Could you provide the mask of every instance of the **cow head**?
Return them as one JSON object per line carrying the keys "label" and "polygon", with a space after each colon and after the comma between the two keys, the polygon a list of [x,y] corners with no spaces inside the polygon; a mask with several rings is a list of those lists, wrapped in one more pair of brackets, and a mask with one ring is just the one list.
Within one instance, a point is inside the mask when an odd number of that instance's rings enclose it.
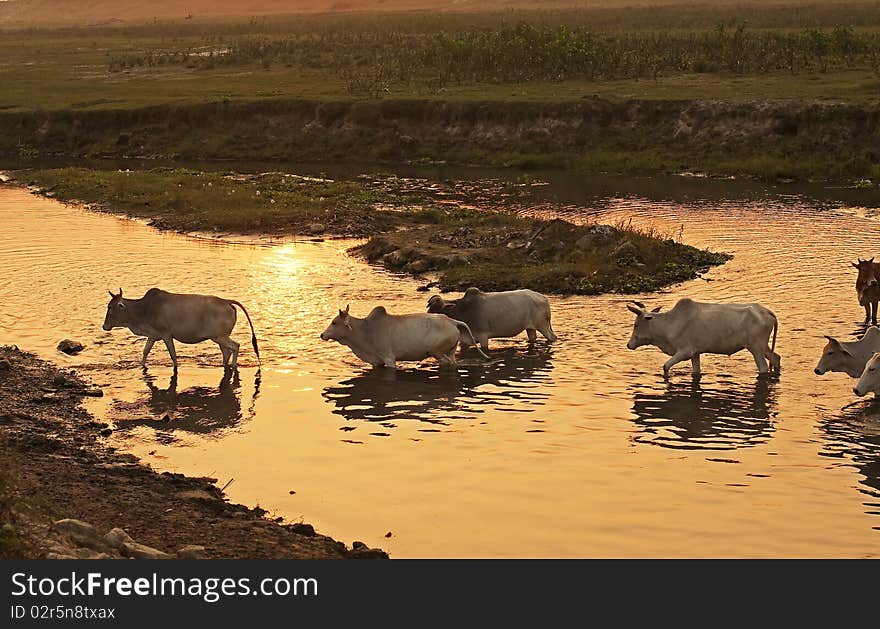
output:
{"label": "cow head", "polygon": [[880,368],[880,353],[874,353],[867,363],[853,391],[857,396],[861,397],[871,392],[877,393],[880,392]]}
{"label": "cow head", "polygon": [[823,375],[828,372],[843,372],[847,373],[853,377],[858,377],[861,373],[861,366],[851,352],[842,345],[837,339],[826,335],[825,337],[828,341],[823,350],[819,361],[814,371],[817,375]]}
{"label": "cow head", "polygon": [[321,340],[333,340],[340,341],[348,337],[352,330],[351,319],[349,312],[349,304],[344,310],[340,310],[337,316],[333,319],[331,323],[320,336]]}
{"label": "cow head", "polygon": [[121,287],[118,294],[113,294],[112,291],[108,291],[111,298],[108,304],[104,322],[102,327],[105,331],[109,331],[117,327],[125,327],[129,320],[127,308],[122,295]]}
{"label": "cow head", "polygon": [[429,300],[426,307],[427,313],[444,314],[452,318],[459,318],[462,299],[445,300],[439,295],[434,295]]}
{"label": "cow head", "polygon": [[869,259],[863,260],[859,258],[858,259],[857,263],[851,263],[852,266],[858,270],[857,285],[860,286],[875,286],[878,284],[877,269],[874,263],[874,256]]}
{"label": "cow head", "polygon": [[439,295],[434,295],[428,300],[426,308],[427,312],[432,313],[442,313],[446,304],[443,298]]}
{"label": "cow head", "polygon": [[660,311],[660,306],[649,312],[644,304],[640,302],[632,302],[636,305],[628,304],[627,308],[636,315],[632,336],[627,344],[627,349],[634,350],[641,346],[654,344],[654,334],[652,330],[652,324],[655,314]]}

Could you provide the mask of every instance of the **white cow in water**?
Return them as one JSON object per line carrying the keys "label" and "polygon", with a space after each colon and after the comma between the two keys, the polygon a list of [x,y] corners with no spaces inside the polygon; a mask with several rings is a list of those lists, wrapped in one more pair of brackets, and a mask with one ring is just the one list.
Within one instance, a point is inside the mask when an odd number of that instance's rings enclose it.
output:
{"label": "white cow in water", "polygon": [[252,345],[259,361],[259,349],[252,322],[244,306],[238,301],[204,295],[171,293],[155,288],[149,289],[141,299],[123,298],[121,287],[118,296],[111,293],[102,329],[109,331],[117,327],[128,327],[135,335],[148,337],[143,351],[142,365],[146,365],[147,356],[157,340],[163,340],[171,357],[176,373],[178,364],[174,340],[191,345],[211,339],[219,345],[223,358],[223,367],[236,368],[239,349],[239,343],[229,338],[237,319],[235,305],[245,313],[252,332]]}
{"label": "white cow in water", "polygon": [[828,341],[824,348],[820,359],[814,371],[818,375],[822,375],[828,372],[843,372],[856,379],[861,376],[868,361],[875,352],[880,352],[880,328],[871,325],[860,340],[851,342],[842,342],[830,336],[825,336]]}
{"label": "white cow in water", "polygon": [[489,351],[488,342],[490,338],[506,338],[515,336],[526,330],[530,343],[536,341],[538,331],[550,342],[555,342],[557,338],[550,324],[551,315],[549,302],[546,297],[534,291],[526,289],[498,292],[484,292],[474,287],[467,289],[461,298],[453,300],[445,300],[439,295],[432,296],[427,303],[428,312],[446,315],[453,319],[467,323],[483,351]]}
{"label": "white cow in water", "polygon": [[345,310],[341,310],[324,332],[319,336],[323,340],[334,340],[350,348],[357,357],[375,367],[396,368],[396,361],[419,361],[429,357],[437,359],[441,365],[456,366],[455,354],[457,346],[462,340],[474,346],[476,342],[467,324],[440,314],[418,314],[390,315],[382,305],[374,308],[367,317],[360,319],[350,315],[348,305]]}
{"label": "white cow in water", "polygon": [[853,391],[857,396],[862,397],[868,393],[873,392],[877,396],[880,392],[880,353],[874,353],[868,360],[862,373]]}
{"label": "white cow in water", "polygon": [[[650,312],[640,302],[633,302],[637,306],[628,305],[628,309],[637,315],[632,334],[627,346],[632,351],[644,345],[653,345],[671,357],[663,366],[664,376],[668,377],[670,368],[682,361],[691,360],[693,375],[700,375],[700,355],[704,353],[731,355],[745,349],[752,354],[760,374],[780,369],[780,356],[774,352],[778,325],[776,317],[770,310],[758,304],[724,304],[702,303],[685,298],[678,301],[670,311],[660,314],[659,307]],[[772,344],[768,341],[772,333]]]}

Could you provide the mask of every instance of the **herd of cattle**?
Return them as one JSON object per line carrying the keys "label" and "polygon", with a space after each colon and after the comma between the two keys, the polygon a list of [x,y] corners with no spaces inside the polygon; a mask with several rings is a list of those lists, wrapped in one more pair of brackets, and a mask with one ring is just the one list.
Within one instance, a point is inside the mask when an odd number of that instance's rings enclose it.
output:
{"label": "herd of cattle", "polygon": [[[460,299],[446,300],[437,294],[429,299],[426,313],[393,315],[380,305],[363,318],[354,317],[346,305],[319,337],[325,341],[332,340],[350,348],[357,357],[375,367],[395,368],[397,361],[418,361],[432,357],[444,366],[456,366],[456,348],[475,346],[482,357],[488,359],[489,339],[514,337],[525,331],[531,344],[539,333],[551,343],[557,339],[551,325],[550,303],[545,296],[528,289],[489,293],[470,287]],[[661,312],[659,307],[649,311],[644,304],[635,301],[627,306],[636,318],[627,348],[631,350],[652,344],[670,357],[663,365],[664,377],[677,364],[690,359],[693,375],[699,375],[701,354],[731,355],[745,349],[752,354],[759,373],[780,371],[780,356],[775,351],[778,323],[775,314],[760,304],[700,303],[684,297],[669,312]],[[111,292],[103,330],[124,327],[147,339],[142,358],[143,366],[156,340],[164,341],[176,371],[178,364],[174,341],[190,344],[211,340],[220,346],[224,368],[236,369],[240,344],[229,338],[237,319],[236,306],[242,309],[251,327],[253,348],[259,362],[259,348],[250,315],[240,302],[212,296],[170,293],[153,287],[141,299],[130,299]],[[871,259],[852,264],[859,270],[856,285],[859,302],[866,310],[865,323],[873,323],[859,341],[843,342],[829,336],[814,373],[842,372],[859,379],[852,392],[861,397],[870,392],[880,395],[880,328],[876,327],[877,308],[880,301],[880,264]]]}

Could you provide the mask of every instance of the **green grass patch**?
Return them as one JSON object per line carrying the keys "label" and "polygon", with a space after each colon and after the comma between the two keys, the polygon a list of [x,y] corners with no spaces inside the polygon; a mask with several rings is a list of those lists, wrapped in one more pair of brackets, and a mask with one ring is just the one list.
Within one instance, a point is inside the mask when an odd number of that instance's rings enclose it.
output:
{"label": "green grass patch", "polygon": [[810,6],[793,11],[774,5],[648,7],[466,14],[303,16],[280,19],[208,21],[186,24],[157,22],[137,27],[0,30],[0,111],[134,109],[158,105],[269,99],[312,99],[317,100],[431,98],[454,100],[533,100],[557,102],[593,95],[608,99],[655,98],[807,98],[859,102],[877,98],[880,81],[880,14],[873,3],[851,2],[830,7]]}
{"label": "green grass patch", "polygon": [[581,226],[559,220],[531,221],[506,212],[476,210],[457,203],[441,203],[429,194],[397,190],[394,183],[379,180],[335,181],[273,173],[254,175],[226,174],[167,168],[142,171],[117,171],[66,168],[17,171],[16,180],[36,187],[42,194],[65,201],[87,203],[107,211],[147,219],[160,228],[193,231],[296,233],[313,232],[313,224],[320,223],[320,234],[373,236],[357,250],[359,255],[392,269],[414,274],[438,272],[443,290],[463,290],[472,285],[489,291],[523,288],[559,294],[637,293],[693,278],[710,267],[725,262],[730,256],[697,249],[675,241],[674,235],[635,229],[630,224]]}
{"label": "green grass patch", "polygon": [[545,293],[591,295],[609,292],[641,293],[698,277],[703,272],[730,259],[730,255],[702,250],[675,241],[671,236],[633,228],[628,224],[579,226],[559,220],[533,222],[505,214],[470,215],[429,227],[417,227],[403,233],[395,232],[376,236],[355,251],[369,260],[380,263],[393,270],[419,274],[430,272],[439,275],[439,285],[442,291],[462,291],[472,286],[487,290],[510,290],[526,288]]}
{"label": "green grass patch", "polygon": [[[531,169],[570,167],[589,172],[676,172],[686,170],[764,178],[876,179],[880,174],[871,123],[880,94],[880,13],[875,2],[799,3],[798,8],[747,2],[736,6],[693,5],[472,13],[319,16],[154,23],[137,25],[0,31],[0,156],[23,163],[56,157],[157,157],[168,159],[309,160],[438,161]],[[851,104],[863,110],[861,117],[837,110],[841,118],[819,128],[802,110],[791,115],[806,121],[789,135],[761,130],[760,112],[745,105],[741,122],[720,108],[694,124],[697,131],[723,118],[728,128],[690,143],[673,125],[690,101],[802,104]],[[242,197],[241,207],[228,209],[231,230],[269,216],[282,224],[294,214],[258,205],[255,216]],[[566,117],[565,112],[593,102],[615,106]],[[289,207],[305,212],[311,200],[295,198]],[[198,216],[174,204],[173,211],[198,223]],[[751,134],[739,142],[736,126],[740,124]],[[630,107],[634,124],[624,123]]]}
{"label": "green grass patch", "polygon": [[[413,203],[412,197],[392,198],[380,191],[371,190],[355,182],[342,182],[275,173],[252,175],[209,173],[192,170],[163,168],[143,171],[95,170],[79,168],[18,171],[17,181],[37,187],[42,194],[65,201],[83,203],[108,211],[149,220],[158,227],[183,231],[275,232],[301,233],[310,231],[313,225],[320,224],[323,231],[348,235],[364,235],[387,229],[394,221],[407,220],[418,213],[402,206]],[[376,210],[378,204],[391,205],[402,204],[397,213]]]}

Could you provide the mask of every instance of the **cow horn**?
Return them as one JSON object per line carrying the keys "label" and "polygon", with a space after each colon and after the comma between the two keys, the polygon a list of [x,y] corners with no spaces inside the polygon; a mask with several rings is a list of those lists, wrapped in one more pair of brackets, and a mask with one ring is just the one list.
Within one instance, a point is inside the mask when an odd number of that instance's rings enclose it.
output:
{"label": "cow horn", "polygon": [[652,310],[653,313],[657,313],[661,311],[662,306],[658,306]]}
{"label": "cow horn", "polygon": [[644,310],[645,309],[639,309],[635,307],[630,304],[627,304],[627,309],[633,313],[637,315],[639,315],[643,314]]}
{"label": "cow horn", "polygon": [[121,299],[123,292],[121,286],[119,289],[119,296]]}
{"label": "cow horn", "polygon": [[632,300],[632,303],[638,306],[643,309],[646,309],[646,305],[643,303],[639,301]]}
{"label": "cow horn", "polygon": [[866,261],[870,262],[873,262],[874,260],[874,256],[873,256],[868,260]]}
{"label": "cow horn", "polygon": [[344,312],[347,316],[349,314],[350,306],[350,304],[347,304],[345,309]]}
{"label": "cow horn", "polygon": [[111,298],[115,298],[117,296],[111,292],[113,291],[108,290],[108,292],[111,297]]}

